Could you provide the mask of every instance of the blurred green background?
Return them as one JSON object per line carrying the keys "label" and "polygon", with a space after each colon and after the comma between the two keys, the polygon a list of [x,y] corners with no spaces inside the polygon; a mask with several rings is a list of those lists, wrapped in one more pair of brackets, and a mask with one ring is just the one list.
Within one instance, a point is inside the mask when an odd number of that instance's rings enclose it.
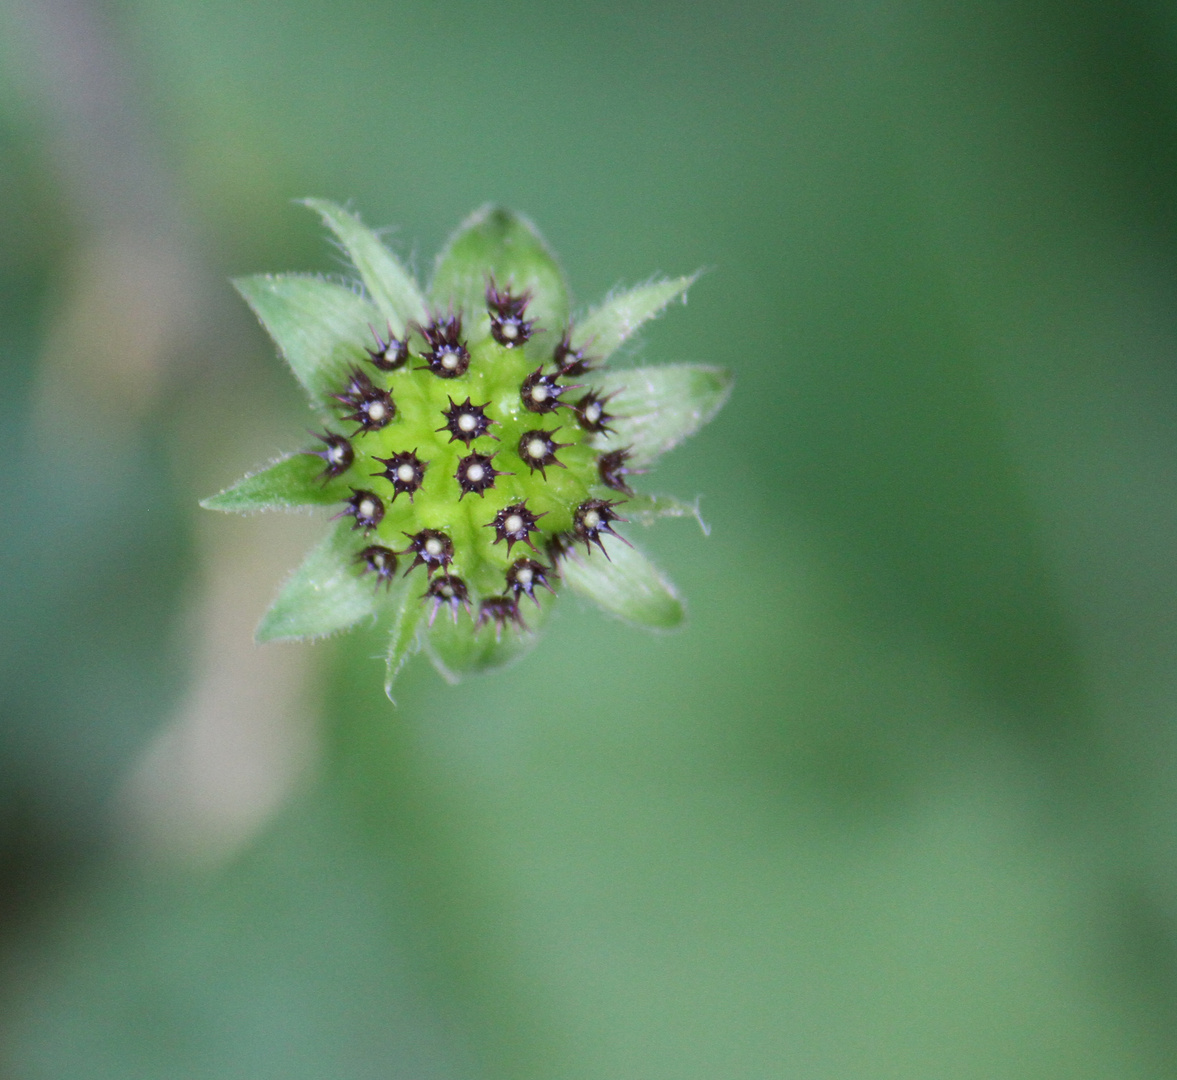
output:
{"label": "blurred green background", "polygon": [[[3,1080],[378,1077],[582,1080],[1169,1077],[1177,1070],[1177,7],[1143,2],[601,3],[249,0],[3,0],[0,18],[0,1070]],[[292,381],[226,281],[266,270],[344,270],[313,217],[290,200],[308,194],[349,202],[425,274],[449,229],[488,199],[530,214],[562,258],[582,308],[619,283],[707,267],[690,300],[648,331],[636,358],[719,362],[737,373],[735,396],[714,424],[668,459],[644,487],[703,497],[712,537],[669,521],[644,538],[693,607],[686,632],[651,638],[566,600],[538,651],[511,670],[451,689],[415,660],[392,710],[381,693],[380,641],[363,631],[323,645],[253,647],[250,633],[273,591],[321,526],[306,516],[225,519],[195,501],[304,439],[308,416]]]}

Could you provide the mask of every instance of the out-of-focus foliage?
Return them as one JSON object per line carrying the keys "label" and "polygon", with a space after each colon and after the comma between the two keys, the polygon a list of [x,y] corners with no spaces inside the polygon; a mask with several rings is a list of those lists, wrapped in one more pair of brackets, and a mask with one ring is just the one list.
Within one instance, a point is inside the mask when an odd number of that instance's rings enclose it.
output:
{"label": "out-of-focus foliage", "polygon": [[[0,358],[2,701],[0,716],[0,1075],[22,1078],[320,1077],[687,1078],[1158,1078],[1177,1073],[1177,364],[1177,19],[1169,6],[1141,3],[598,5],[125,0],[112,6],[12,0],[0,15]],[[692,603],[688,630],[655,640],[568,604],[537,651],[510,671],[450,689],[410,663],[393,714],[370,682],[378,635],[253,653],[250,621],[313,532],[250,534],[198,521],[195,499],[290,446],[303,406],[226,280],[284,265],[341,270],[296,196],[345,199],[433,251],[468,207],[499,200],[542,222],[580,304],[658,268],[711,267],[687,317],[652,328],[658,356],[730,367],[737,387],[725,413],[659,470],[666,489],[703,494],[709,541],[683,520],[655,525],[649,546]],[[133,304],[111,282],[161,288],[171,277],[142,269],[158,251],[177,253],[193,314],[152,352],[136,334],[182,302]],[[111,79],[86,82],[64,45],[86,18],[102,29]],[[113,182],[129,126],[139,133],[157,202]],[[147,825],[190,837],[204,864],[142,859]],[[314,716],[319,748],[267,772],[300,716]],[[195,746],[181,785],[158,781],[175,747]],[[255,771],[235,772],[246,732],[261,733]],[[195,820],[221,823],[215,861]],[[125,204],[154,221],[143,238]]]}

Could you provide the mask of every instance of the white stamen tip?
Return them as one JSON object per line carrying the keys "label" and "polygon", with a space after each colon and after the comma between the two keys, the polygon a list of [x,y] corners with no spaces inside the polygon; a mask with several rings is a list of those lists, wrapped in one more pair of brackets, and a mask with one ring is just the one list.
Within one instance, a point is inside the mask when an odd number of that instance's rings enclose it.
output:
{"label": "white stamen tip", "polygon": [[538,439],[534,439],[529,441],[526,448],[529,456],[536,459],[543,459],[547,454],[547,446],[544,441]]}
{"label": "white stamen tip", "polygon": [[411,483],[416,477],[416,473],[414,468],[410,465],[406,463],[400,465],[397,469],[397,478],[403,483]]}
{"label": "white stamen tip", "polygon": [[435,538],[429,538],[424,545],[427,554],[433,557],[439,557],[444,549],[441,541]]}
{"label": "white stamen tip", "polygon": [[522,517],[517,514],[512,514],[507,517],[503,524],[506,532],[513,533],[519,532],[523,528],[524,524]]}
{"label": "white stamen tip", "polygon": [[475,483],[482,481],[486,475],[486,471],[482,465],[478,464],[473,464],[467,470],[466,476],[468,481]]}

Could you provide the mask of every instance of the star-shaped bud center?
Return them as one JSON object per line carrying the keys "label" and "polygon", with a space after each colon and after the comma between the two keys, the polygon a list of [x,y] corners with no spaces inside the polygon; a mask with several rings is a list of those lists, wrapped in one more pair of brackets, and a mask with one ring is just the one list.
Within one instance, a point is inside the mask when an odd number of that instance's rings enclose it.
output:
{"label": "star-shaped bud center", "polygon": [[385,470],[372,475],[382,476],[391,482],[394,489],[393,502],[399,494],[408,494],[411,500],[422,485],[427,467],[429,463],[420,459],[415,450],[395,454],[388,458],[375,457],[374,460],[385,465]]}

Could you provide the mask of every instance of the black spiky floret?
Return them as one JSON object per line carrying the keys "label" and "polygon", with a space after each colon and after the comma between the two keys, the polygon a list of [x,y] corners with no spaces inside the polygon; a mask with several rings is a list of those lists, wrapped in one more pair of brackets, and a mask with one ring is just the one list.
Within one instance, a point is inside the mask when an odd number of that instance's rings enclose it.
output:
{"label": "black spiky floret", "polygon": [[454,546],[450,537],[443,532],[432,529],[424,529],[414,534],[405,533],[410,542],[407,548],[397,554],[414,553],[414,559],[405,573],[406,577],[417,565],[425,565],[427,574],[430,578],[435,570],[446,567],[453,561]]}
{"label": "black spiky floret", "polygon": [[388,332],[388,340],[383,340],[373,327],[372,331],[377,343],[376,349],[365,349],[368,353],[370,362],[381,371],[390,372],[403,367],[407,362],[409,355],[409,346],[407,338],[398,340],[393,333],[390,325]]}
{"label": "black spiky floret", "polygon": [[362,571],[366,573],[370,572],[375,574],[377,579],[377,589],[382,584],[390,588],[398,567],[398,560],[395,552],[391,549],[381,545],[369,545],[359,552],[356,557],[356,561],[363,564]]}
{"label": "black spiky floret", "polygon": [[352,405],[352,398],[358,398],[374,386],[365,372],[359,366],[353,366],[349,368],[347,380],[340,392],[331,396],[347,405]]}
{"label": "black spiky floret", "polygon": [[587,552],[591,553],[591,545],[596,544],[600,550],[608,556],[601,539],[601,533],[608,533],[628,544],[625,538],[616,533],[611,526],[611,522],[627,520],[616,513],[614,509],[619,503],[615,500],[590,499],[580,504],[573,516],[573,533],[576,539],[584,544]]}
{"label": "black spiky floret", "polygon": [[613,395],[603,397],[591,391],[571,406],[575,412],[582,428],[593,433],[611,432],[610,421],[614,420],[615,416],[607,412],[605,407]]}
{"label": "black spiky floret", "polygon": [[535,594],[535,588],[540,587],[546,588],[554,594],[555,590],[549,576],[551,570],[543,564],[527,556],[515,561],[506,572],[506,582],[509,591],[517,601],[519,596],[525,594],[539,606],[539,601]]}
{"label": "black spiky floret", "polygon": [[352,495],[345,500],[345,509],[335,516],[335,520],[347,516],[353,517],[353,530],[362,530],[367,533],[376,528],[384,517],[385,510],[383,502],[377,494],[368,490],[352,488]]}
{"label": "black spiky floret", "polygon": [[371,475],[387,478],[394,488],[393,502],[400,493],[408,494],[412,502],[415,493],[422,485],[429,462],[421,460],[415,450],[393,454],[390,458],[374,457],[374,460],[385,465],[385,469]]}
{"label": "black spiky floret", "polygon": [[495,545],[506,540],[508,556],[515,542],[523,542],[538,552],[530,537],[531,532],[538,531],[538,519],[546,515],[546,511],[537,515],[528,509],[525,500],[520,503],[509,505],[498,512],[493,520],[484,526],[494,529],[496,534]]}
{"label": "black spiky floret", "polygon": [[446,431],[450,434],[449,442],[462,441],[468,448],[475,439],[488,434],[490,426],[497,422],[489,418],[485,411],[489,401],[480,406],[472,404],[469,395],[464,403],[458,404],[449,398],[450,408],[441,413],[446,419],[446,424],[435,430],[439,432]]}
{"label": "black spiky floret", "polygon": [[460,314],[434,318],[430,323],[419,328],[430,349],[422,355],[428,369],[440,378],[458,378],[468,370],[470,363],[470,354],[462,339],[462,318]]}
{"label": "black spiky floret", "polygon": [[355,434],[366,433],[382,429],[394,418],[396,411],[395,404],[390,393],[374,385],[362,370],[353,367],[343,392],[333,395],[335,399],[353,411],[342,418],[356,423],[360,426]]}
{"label": "black spiky floret", "polygon": [[533,335],[534,322],[524,320],[526,309],[532,294],[525,292],[517,296],[508,290],[498,290],[493,278],[489,280],[486,292],[486,302],[490,317],[490,326],[492,335],[499,344],[509,349],[521,346]]}
{"label": "black spiky floret", "polygon": [[525,378],[520,389],[520,397],[523,404],[529,411],[541,414],[550,413],[561,407],[560,396],[572,387],[559,384],[556,375],[544,374],[541,366]]}
{"label": "black spiky floret", "polygon": [[566,469],[564,464],[557,459],[557,451],[574,444],[557,442],[554,438],[555,433],[561,429],[558,427],[550,431],[539,429],[527,431],[520,438],[518,445],[518,453],[521,460],[528,465],[532,473],[538,469],[546,480],[546,468],[553,465]]}
{"label": "black spiky floret", "polygon": [[350,441],[344,436],[327,430],[322,434],[312,432],[313,436],[325,444],[321,450],[307,450],[306,454],[319,457],[325,462],[325,467],[320,476],[324,482],[342,475],[350,466],[354,460],[354,451]]}
{"label": "black spiky floret", "polygon": [[503,628],[509,623],[513,623],[520,629],[526,630],[526,624],[523,619],[517,600],[507,596],[494,596],[484,599],[480,604],[477,622],[477,629],[493,621],[496,639],[500,639]]}
{"label": "black spiky floret", "polygon": [[574,542],[575,538],[571,533],[559,532],[551,535],[546,542],[545,547],[548,559],[553,569],[558,571],[560,561],[568,557],[575,549]]}
{"label": "black spiky floret", "polygon": [[592,359],[585,356],[584,348],[574,349],[571,345],[571,330],[566,330],[560,341],[556,346],[553,353],[553,361],[556,366],[561,377],[572,377],[582,375],[592,370]]}
{"label": "black spiky floret", "polygon": [[443,573],[431,579],[422,599],[427,602],[431,600],[433,604],[429,617],[429,623],[431,627],[438,611],[442,605],[448,605],[451,610],[451,617],[456,625],[459,607],[465,606],[469,612],[469,591],[464,579],[448,573]]}
{"label": "black spiky floret", "polygon": [[616,491],[632,496],[635,492],[629,487],[625,479],[627,475],[641,474],[644,470],[631,469],[627,467],[626,462],[632,457],[629,449],[624,448],[601,454],[597,462],[599,478],[604,485]]}
{"label": "black spiky floret", "polygon": [[460,502],[466,494],[477,494],[484,497],[486,491],[495,487],[495,477],[502,475],[513,475],[493,468],[493,455],[486,455],[475,452],[462,458],[459,462],[454,476],[461,489]]}

